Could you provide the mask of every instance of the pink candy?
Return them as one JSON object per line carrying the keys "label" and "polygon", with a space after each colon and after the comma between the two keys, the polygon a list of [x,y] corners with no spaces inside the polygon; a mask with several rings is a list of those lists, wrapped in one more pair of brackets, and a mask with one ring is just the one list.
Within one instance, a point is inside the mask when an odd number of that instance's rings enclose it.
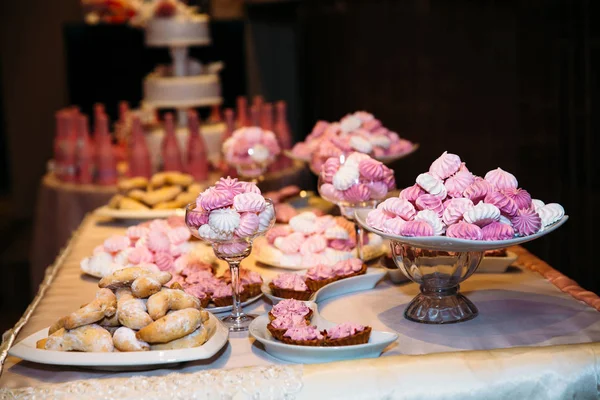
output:
{"label": "pink candy", "polygon": [[433,236],[434,233],[431,225],[423,221],[407,221],[402,227],[400,231],[400,236],[413,237]]}
{"label": "pink candy", "polygon": [[416,205],[419,210],[424,210],[426,209],[434,211],[440,218],[443,214],[444,208],[442,204],[442,200],[438,197],[430,194],[424,194],[417,198],[415,202]]}
{"label": "pink candy", "polygon": [[165,233],[157,231],[152,231],[148,234],[148,238],[147,245],[148,249],[154,252],[169,252],[171,243],[168,237]]}
{"label": "pink candy", "polygon": [[124,250],[130,246],[130,241],[127,236],[117,235],[113,235],[104,241],[103,245],[106,252],[115,253]]}
{"label": "pink candy", "polygon": [[461,221],[448,227],[446,231],[446,236],[460,239],[473,240],[482,240],[483,236],[482,229],[476,225]]}

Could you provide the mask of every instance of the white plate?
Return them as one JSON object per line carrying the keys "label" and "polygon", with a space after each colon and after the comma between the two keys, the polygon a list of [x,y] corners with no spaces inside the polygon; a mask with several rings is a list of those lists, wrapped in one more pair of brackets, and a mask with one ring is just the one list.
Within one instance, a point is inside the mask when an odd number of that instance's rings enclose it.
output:
{"label": "white plate", "polygon": [[560,220],[541,231],[533,235],[501,241],[480,241],[460,239],[443,236],[419,237],[405,237],[386,233],[378,230],[368,225],[365,221],[370,210],[359,210],[355,212],[356,221],[367,230],[388,239],[398,241],[416,247],[429,250],[448,251],[462,252],[469,251],[481,251],[501,249],[531,241],[550,233],[565,223],[569,218],[567,214]]}
{"label": "white plate", "polygon": [[[274,339],[267,328],[269,321],[268,314],[264,314],[253,320],[249,327],[249,334],[264,345],[266,352],[275,357],[287,361],[306,364],[315,363],[321,363],[345,360],[379,357],[383,350],[398,339],[398,334],[390,332],[372,331],[368,343],[359,345],[345,346],[320,347],[291,345],[283,343]],[[319,314],[315,303],[307,303],[313,310],[312,324],[317,326],[321,330],[330,328],[337,325],[323,319]]]}
{"label": "white plate", "polygon": [[75,366],[113,370],[140,369],[146,369],[154,366],[159,367],[163,364],[169,364],[211,358],[228,342],[229,331],[218,318],[209,313],[209,319],[205,325],[209,332],[209,340],[200,347],[173,350],[134,352],[90,353],[78,352],[68,352],[52,351],[36,348],[36,341],[48,337],[48,328],[43,329],[31,335],[15,345],[9,350],[9,354],[24,360],[43,364]]}
{"label": "white plate", "polygon": [[95,210],[94,214],[98,216],[122,220],[142,220],[162,218],[167,218],[173,216],[185,216],[185,210],[183,209],[138,210],[123,210],[110,208],[106,205]]}
{"label": "white plate", "polygon": [[[366,274],[343,279],[330,283],[311,295],[311,300],[318,303],[331,298],[350,293],[360,291],[372,289],[376,286],[379,281],[384,277],[387,272],[384,268],[368,267]],[[262,286],[263,293],[270,299],[273,304],[275,304],[284,299],[273,295],[269,286],[269,281],[265,281]]]}
{"label": "white plate", "polygon": [[[218,307],[210,305],[204,309],[212,313],[220,313],[229,312],[232,310],[232,306],[226,306]],[[250,304],[258,300],[263,294],[261,293],[256,296],[250,298],[244,302],[241,303],[242,307]]]}
{"label": "white plate", "polygon": [[504,273],[512,264],[518,258],[517,254],[513,252],[507,251],[507,257],[484,257],[475,273]]}

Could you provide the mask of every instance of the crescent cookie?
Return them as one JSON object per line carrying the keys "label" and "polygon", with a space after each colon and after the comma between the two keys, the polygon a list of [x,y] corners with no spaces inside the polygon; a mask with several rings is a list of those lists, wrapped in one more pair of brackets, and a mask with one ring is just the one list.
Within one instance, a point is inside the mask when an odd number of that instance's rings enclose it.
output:
{"label": "crescent cookie", "polygon": [[138,330],[148,325],[154,321],[147,312],[145,301],[134,297],[129,289],[123,288],[117,290],[118,305],[117,308],[118,319],[120,323],[126,327],[136,330]]}
{"label": "crescent cookie", "polygon": [[136,337],[140,340],[153,344],[160,343],[166,343],[183,337],[195,331],[202,323],[202,313],[198,310],[194,308],[189,308],[181,310],[174,311],[155,321],[137,332]]}
{"label": "crescent cookie", "polygon": [[159,203],[153,206],[153,209],[173,209],[182,208],[187,204],[177,200],[171,200],[173,201],[168,201]]}
{"label": "crescent cookie", "polygon": [[151,277],[155,279],[163,285],[170,281],[172,277],[170,273],[162,271],[156,272],[152,272],[140,267],[129,267],[119,270],[118,270],[100,280],[98,285],[102,288],[115,289],[132,285],[135,280],[141,277]]}
{"label": "crescent cookie", "polygon": [[193,183],[194,179],[191,175],[185,174],[178,172],[166,172],[166,180],[168,184],[175,185],[185,187],[187,187]]}
{"label": "crescent cookie", "polygon": [[150,351],[150,346],[148,343],[141,341],[136,338],[136,332],[130,328],[124,327],[119,327],[113,334],[113,339],[114,347],[120,351],[124,352],[141,351]]}
{"label": "crescent cookie", "polygon": [[159,188],[163,186],[167,183],[167,172],[161,172],[153,175],[150,180],[149,189],[154,189]]}
{"label": "crescent cookie", "polygon": [[180,194],[182,190],[179,186],[170,186],[168,187],[164,187],[160,189],[152,191],[146,192],[144,198],[144,203],[150,206],[154,206],[161,203],[173,200],[176,196]]}
{"label": "crescent cookie", "polygon": [[129,198],[137,201],[143,203],[145,202],[145,197],[147,192],[139,189],[134,189],[127,194],[127,198]]}
{"label": "crescent cookie", "polygon": [[131,285],[131,290],[134,296],[138,298],[147,298],[152,295],[160,291],[162,287],[162,283],[154,277],[150,276],[143,276],[134,280]]}
{"label": "crescent cookie", "polygon": [[124,198],[122,195],[118,194],[116,195],[115,195],[110,199],[108,203],[108,207],[114,209],[118,209],[123,198]]}
{"label": "crescent cookie", "polygon": [[147,206],[140,202],[136,200],[127,197],[123,197],[125,198],[122,198],[119,204],[119,209],[126,210],[150,210]]}
{"label": "crescent cookie", "polygon": [[208,337],[208,331],[203,324],[193,332],[181,338],[162,344],[154,344],[150,346],[151,350],[170,350],[197,347],[203,345],[207,341]]}
{"label": "crescent cookie", "polygon": [[100,289],[96,294],[96,299],[78,310],[70,314],[64,318],[64,327],[67,329],[72,329],[99,321],[106,317],[111,317],[115,314],[117,307],[117,301],[116,297],[112,291],[108,289]]}
{"label": "crescent cookie", "polygon": [[153,295],[148,299],[147,304],[148,313],[152,319],[156,320],[164,316],[170,310],[180,310],[190,308],[200,309],[200,301],[197,297],[187,293],[182,290],[163,288],[161,291]]}
{"label": "crescent cookie", "polygon": [[48,337],[44,346],[45,350],[64,351],[102,352],[112,352],[114,348],[113,340],[111,335],[107,330],[96,324],[90,324],[70,330],[60,329]]}
{"label": "crescent cookie", "polygon": [[120,192],[128,192],[134,189],[145,189],[148,185],[148,179],[144,177],[135,177],[128,179],[122,180],[118,182],[117,187]]}

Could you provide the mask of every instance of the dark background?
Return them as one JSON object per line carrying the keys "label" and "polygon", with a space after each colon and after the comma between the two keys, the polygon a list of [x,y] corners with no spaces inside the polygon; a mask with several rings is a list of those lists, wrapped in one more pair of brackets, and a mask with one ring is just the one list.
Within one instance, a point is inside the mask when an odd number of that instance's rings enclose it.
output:
{"label": "dark background", "polygon": [[[556,232],[525,247],[590,290],[600,292],[600,281],[596,266],[596,229],[599,224],[600,172],[596,158],[599,149],[599,120],[600,2],[587,0],[506,1],[414,0],[334,0],[279,1],[247,1],[243,19],[213,22],[214,47],[192,51],[201,61],[226,60],[223,82],[226,105],[232,105],[237,94],[263,94],[269,101],[286,99],[295,137],[302,140],[317,119],[336,120],[352,110],[368,110],[401,135],[422,145],[416,154],[394,165],[399,186],[409,185],[444,150],[459,154],[471,170],[480,175],[499,166],[515,174],[521,183],[535,198],[563,204],[571,219]],[[87,110],[95,101],[103,101],[114,116],[118,100],[126,99],[135,104],[141,99],[141,80],[157,62],[169,60],[167,50],[145,49],[140,32],[124,27],[84,27],[77,0],[54,2],[34,0],[27,2],[0,2],[0,215],[0,265],[3,275],[0,305],[21,312],[29,301],[27,266],[31,248],[30,229],[38,184],[52,151],[53,115],[58,108],[75,102]]]}

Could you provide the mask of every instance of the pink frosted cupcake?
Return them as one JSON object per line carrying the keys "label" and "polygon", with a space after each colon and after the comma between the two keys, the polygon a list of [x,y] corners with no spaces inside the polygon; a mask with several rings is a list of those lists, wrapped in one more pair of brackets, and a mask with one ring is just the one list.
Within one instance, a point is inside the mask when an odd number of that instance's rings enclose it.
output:
{"label": "pink frosted cupcake", "polygon": [[315,292],[321,288],[328,284],[336,281],[340,279],[332,267],[324,265],[318,265],[307,270],[305,283],[311,291]]}
{"label": "pink frosted cupcake", "polygon": [[371,327],[352,323],[343,323],[325,331],[325,346],[345,346],[363,344],[368,343],[372,329]]}
{"label": "pink frosted cupcake", "polygon": [[289,314],[302,316],[306,321],[310,322],[313,314],[312,310],[307,306],[304,302],[293,299],[285,299],[274,305],[268,315],[271,322],[275,319]]}
{"label": "pink frosted cupcake", "polygon": [[[211,297],[214,304],[218,307],[231,306],[233,303],[233,298],[232,285],[222,285],[218,286],[214,289]],[[247,300],[248,296],[246,292],[243,289],[240,293],[240,301],[243,302]]]}
{"label": "pink frosted cupcake", "polygon": [[278,317],[267,325],[267,328],[272,335],[276,339],[281,340],[284,335],[288,329],[296,327],[306,327],[309,323],[305,318],[299,315],[288,314],[283,316]]}
{"label": "pink frosted cupcake", "polygon": [[281,273],[269,284],[269,286],[274,296],[287,299],[308,300],[313,292],[309,289],[304,280],[300,275],[289,273]]}

